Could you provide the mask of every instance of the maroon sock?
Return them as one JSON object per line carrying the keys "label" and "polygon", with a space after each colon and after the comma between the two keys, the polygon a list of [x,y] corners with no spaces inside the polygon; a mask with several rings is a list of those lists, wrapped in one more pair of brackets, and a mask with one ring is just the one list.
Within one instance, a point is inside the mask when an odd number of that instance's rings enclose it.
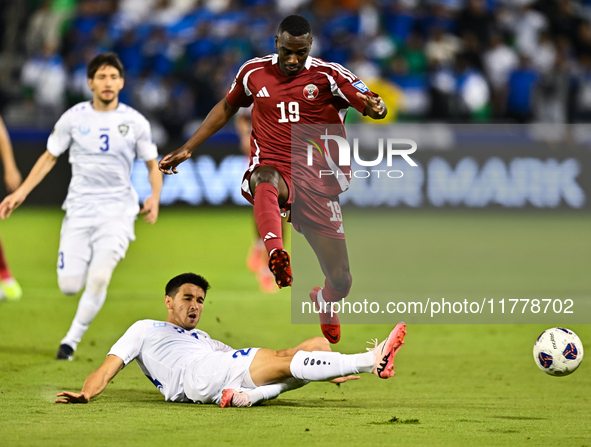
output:
{"label": "maroon sock", "polygon": [[0,279],[3,280],[7,280],[12,278],[12,276],[8,267],[8,265],[4,256],[3,249],[1,242],[0,243]]}
{"label": "maroon sock", "polygon": [[276,188],[268,183],[260,183],[255,190],[254,211],[255,219],[259,233],[263,241],[268,252],[276,248],[283,248],[282,230],[280,209],[278,203],[278,192]]}
{"label": "maroon sock", "polygon": [[339,301],[348,296],[352,283],[352,277],[350,274],[351,282],[346,292],[339,291],[333,288],[329,285],[328,280],[325,280],[325,286],[322,291],[322,298],[327,302],[335,302]]}

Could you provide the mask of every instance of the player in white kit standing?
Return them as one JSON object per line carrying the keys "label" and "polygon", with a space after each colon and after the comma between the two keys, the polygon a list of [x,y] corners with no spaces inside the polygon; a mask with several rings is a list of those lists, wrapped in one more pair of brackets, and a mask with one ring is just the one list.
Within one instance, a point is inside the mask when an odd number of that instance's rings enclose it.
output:
{"label": "player in white kit standing", "polygon": [[[134,222],[138,213],[145,213],[145,221],[153,225],[158,216],[162,177],[157,165],[157,148],[153,142],[149,123],[139,112],[119,102],[118,95],[124,84],[124,69],[117,55],[109,52],[100,54],[91,60],[87,70],[89,87],[93,92],[93,100],[77,104],[61,116],[48,139],[47,150],[42,154],[21,186],[0,203],[0,218],[5,219],[19,206],[55,165],[57,158],[69,148],[69,161],[72,166],[72,178],[63,208],[66,212],[61,231],[57,270],[59,287],[64,294],[74,295],[84,288],[74,320],[57,353],[57,359],[71,360],[79,342],[104,303],[112,274],[119,261],[125,256],[130,241],[134,241]],[[131,184],[130,174],[135,157],[142,160],[147,164],[152,193],[145,201],[140,212],[138,196]]]}

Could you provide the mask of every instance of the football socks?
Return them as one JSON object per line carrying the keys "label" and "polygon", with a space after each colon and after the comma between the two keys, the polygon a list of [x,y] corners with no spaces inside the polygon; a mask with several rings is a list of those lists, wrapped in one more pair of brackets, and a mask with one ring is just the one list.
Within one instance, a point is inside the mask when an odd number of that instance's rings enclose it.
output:
{"label": "football socks", "polygon": [[322,298],[327,302],[336,302],[341,300],[349,294],[352,282],[352,277],[353,276],[349,275],[351,280],[349,284],[349,288],[344,292],[333,288],[329,285],[328,280],[325,280],[325,285],[322,291]]}
{"label": "football socks", "polygon": [[[315,381],[322,381],[334,378],[362,372],[370,372],[371,368],[367,371],[362,371],[357,367],[357,363],[364,366],[367,362],[365,357],[358,360],[357,356],[366,356],[368,353],[362,354],[346,355],[335,352],[319,351],[308,352],[306,351],[298,351],[294,356],[290,365],[290,369],[293,377],[306,380]],[[372,354],[372,366],[373,364],[373,352]]]}
{"label": "football socks", "polygon": [[9,269],[7,262],[5,258],[1,241],[0,242],[0,279],[4,282],[8,281],[8,280],[12,279],[12,276]]}
{"label": "football socks", "polygon": [[266,248],[269,253],[275,248],[283,248],[281,217],[278,201],[278,192],[276,188],[268,183],[261,183],[255,188],[254,212],[256,224],[260,235]]}

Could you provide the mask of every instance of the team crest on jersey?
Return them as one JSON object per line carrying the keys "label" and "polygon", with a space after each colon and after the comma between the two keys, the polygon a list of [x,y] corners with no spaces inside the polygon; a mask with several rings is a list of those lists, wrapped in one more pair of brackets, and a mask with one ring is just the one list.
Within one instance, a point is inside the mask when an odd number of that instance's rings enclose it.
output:
{"label": "team crest on jersey", "polygon": [[318,95],[319,91],[317,86],[313,84],[309,84],[304,87],[303,93],[305,98],[310,100],[315,99]]}
{"label": "team crest on jersey", "polygon": [[78,128],[79,133],[83,135],[85,135],[89,134],[90,130],[90,126],[87,126],[79,125]]}
{"label": "team crest on jersey", "polygon": [[122,124],[117,127],[124,138],[127,134],[129,130],[129,126],[125,124]]}

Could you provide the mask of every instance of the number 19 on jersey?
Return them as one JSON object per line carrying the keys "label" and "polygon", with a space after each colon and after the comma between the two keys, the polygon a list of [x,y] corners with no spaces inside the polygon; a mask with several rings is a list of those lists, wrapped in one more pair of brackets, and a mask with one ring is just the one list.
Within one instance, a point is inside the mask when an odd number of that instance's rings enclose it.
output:
{"label": "number 19 on jersey", "polygon": [[289,114],[289,118],[287,117],[286,112],[285,102],[282,102],[276,105],[280,108],[281,118],[277,121],[280,123],[294,122],[298,122],[300,118],[299,111],[299,103],[294,101],[288,103],[287,107],[287,111]]}

